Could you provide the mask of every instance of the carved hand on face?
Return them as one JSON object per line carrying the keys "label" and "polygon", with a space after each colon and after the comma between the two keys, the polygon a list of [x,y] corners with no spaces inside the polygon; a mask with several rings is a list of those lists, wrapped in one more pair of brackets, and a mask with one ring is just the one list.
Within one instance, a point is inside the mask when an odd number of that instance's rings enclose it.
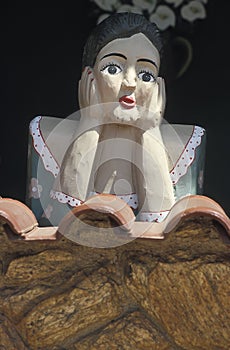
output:
{"label": "carved hand on face", "polygon": [[162,120],[164,113],[165,109],[166,99],[165,86],[164,79],[160,77],[158,77],[157,76],[155,85],[152,88],[152,96],[151,94],[147,95],[146,101],[145,104],[145,110],[143,107],[141,120],[138,121],[139,126],[145,129],[147,129],[153,127],[159,126]]}
{"label": "carved hand on face", "polygon": [[78,85],[78,92],[79,104],[81,109],[86,108],[93,105],[97,105],[99,102],[99,95],[98,97],[99,92],[97,87],[96,86],[96,82],[94,76],[93,71],[91,67],[85,67],[82,73],[81,78]]}

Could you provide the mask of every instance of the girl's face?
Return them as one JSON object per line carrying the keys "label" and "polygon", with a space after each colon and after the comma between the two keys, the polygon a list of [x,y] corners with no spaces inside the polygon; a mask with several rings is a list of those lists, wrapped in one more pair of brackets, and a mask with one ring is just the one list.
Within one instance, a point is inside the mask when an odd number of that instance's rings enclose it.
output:
{"label": "girl's face", "polygon": [[146,109],[151,109],[150,106],[152,99],[153,92],[157,89],[157,84],[156,79],[158,75],[160,62],[159,52],[156,48],[144,34],[139,33],[128,38],[116,39],[107,44],[99,53],[93,70],[99,92],[100,100],[101,103],[112,102],[119,102],[122,109],[131,109],[136,106],[140,106]]}

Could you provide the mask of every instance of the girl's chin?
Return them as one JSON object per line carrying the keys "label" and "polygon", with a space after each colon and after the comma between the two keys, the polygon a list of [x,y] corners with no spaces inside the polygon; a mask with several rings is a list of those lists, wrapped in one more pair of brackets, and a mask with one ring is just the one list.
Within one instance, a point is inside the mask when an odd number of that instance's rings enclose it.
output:
{"label": "girl's chin", "polygon": [[132,108],[127,109],[122,107],[123,106],[119,104],[118,106],[114,108],[113,113],[113,117],[114,115],[113,121],[116,121],[120,123],[127,123],[134,122],[141,117],[138,109],[136,105]]}

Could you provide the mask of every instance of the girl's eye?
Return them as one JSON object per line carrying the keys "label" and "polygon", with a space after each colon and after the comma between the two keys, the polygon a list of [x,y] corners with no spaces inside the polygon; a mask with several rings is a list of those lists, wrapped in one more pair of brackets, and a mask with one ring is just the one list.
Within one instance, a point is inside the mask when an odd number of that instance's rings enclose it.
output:
{"label": "girl's eye", "polygon": [[156,81],[156,80],[155,76],[151,73],[146,71],[143,71],[139,73],[138,76],[139,78],[145,82],[152,82]]}
{"label": "girl's eye", "polygon": [[122,70],[118,65],[114,64],[108,64],[108,65],[102,68],[101,71],[103,71],[103,73],[108,74],[115,75],[121,72]]}

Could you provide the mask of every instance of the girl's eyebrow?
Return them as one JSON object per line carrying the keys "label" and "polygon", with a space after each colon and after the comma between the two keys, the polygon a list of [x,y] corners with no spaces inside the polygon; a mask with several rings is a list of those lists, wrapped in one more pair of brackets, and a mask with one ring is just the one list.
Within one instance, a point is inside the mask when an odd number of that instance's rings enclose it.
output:
{"label": "girl's eyebrow", "polygon": [[124,55],[119,53],[110,53],[108,54],[107,54],[100,59],[100,61],[105,58],[111,56],[116,56],[124,58],[126,61],[127,59],[128,58]]}
{"label": "girl's eyebrow", "polygon": [[[126,61],[127,59],[128,58],[124,55],[120,53],[111,53],[104,55],[100,60],[100,61],[105,58],[108,57],[112,56],[116,56],[124,58]],[[158,70],[158,67],[156,63],[156,62],[146,58],[141,58],[136,61],[138,62],[146,62],[150,63],[156,67]]]}
{"label": "girl's eyebrow", "polygon": [[148,62],[152,64],[158,69],[156,62],[153,61],[149,59],[145,58],[141,58],[136,61],[138,62]]}

